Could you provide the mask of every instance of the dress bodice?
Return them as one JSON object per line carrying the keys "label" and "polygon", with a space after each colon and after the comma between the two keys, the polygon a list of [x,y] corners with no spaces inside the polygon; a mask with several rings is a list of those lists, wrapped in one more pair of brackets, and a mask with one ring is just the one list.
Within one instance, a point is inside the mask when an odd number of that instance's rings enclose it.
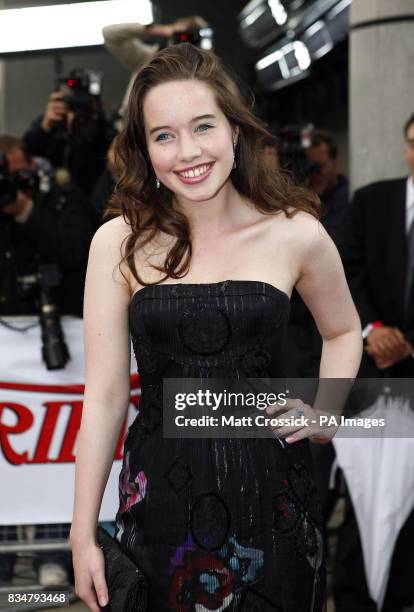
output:
{"label": "dress bodice", "polygon": [[268,283],[259,281],[228,281],[204,284],[164,284],[147,286],[135,293],[130,304],[130,326],[133,345],[142,387],[161,383],[163,377],[231,377],[235,378],[254,377],[285,377],[284,350],[290,303],[287,294]]}

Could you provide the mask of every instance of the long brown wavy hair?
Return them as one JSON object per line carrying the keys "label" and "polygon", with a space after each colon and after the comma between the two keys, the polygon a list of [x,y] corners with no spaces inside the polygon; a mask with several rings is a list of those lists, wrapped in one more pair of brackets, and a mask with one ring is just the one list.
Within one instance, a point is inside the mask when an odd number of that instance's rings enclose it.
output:
{"label": "long brown wavy hair", "polygon": [[236,168],[231,171],[230,178],[236,190],[255,205],[258,210],[265,214],[284,213],[288,218],[301,210],[318,217],[320,203],[317,196],[308,190],[294,185],[285,173],[269,169],[264,156],[264,144],[269,135],[262,122],[255,117],[251,109],[253,104],[244,98],[235,82],[214,53],[200,49],[186,42],[162,50],[137,74],[130,95],[126,113],[124,129],[117,137],[114,146],[116,173],[118,181],[105,216],[121,214],[132,229],[124,243],[124,254],[120,264],[126,262],[130,271],[140,285],[151,285],[139,276],[135,263],[135,252],[146,245],[161,231],[175,238],[162,265],[153,267],[165,276],[160,280],[182,278],[188,271],[192,253],[191,233],[187,217],[173,206],[173,193],[163,185],[157,190],[155,182],[156,177],[149,157],[145,136],[143,106],[146,95],[150,89],[168,81],[195,79],[209,85],[214,92],[217,104],[233,128],[238,125],[239,131],[236,152]]}

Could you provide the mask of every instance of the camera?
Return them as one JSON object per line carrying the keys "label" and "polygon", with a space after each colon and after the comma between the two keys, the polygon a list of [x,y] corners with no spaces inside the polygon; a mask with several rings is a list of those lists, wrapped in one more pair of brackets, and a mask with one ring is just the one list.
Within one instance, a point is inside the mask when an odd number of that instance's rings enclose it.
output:
{"label": "camera", "polygon": [[173,33],[173,44],[177,44],[185,42],[188,42],[196,46],[207,50],[212,49],[213,45],[212,41],[213,37],[213,31],[211,27],[208,26],[200,28],[193,28],[178,32]]}
{"label": "camera", "polygon": [[9,204],[15,201],[19,190],[29,194],[33,194],[38,190],[40,182],[40,178],[37,172],[30,170],[21,170],[10,174],[6,154],[0,153],[0,210]]}
{"label": "camera", "polygon": [[81,143],[92,142],[97,135],[102,114],[100,97],[102,89],[102,74],[96,71],[85,69],[75,69],[66,77],[59,80],[59,86],[64,94],[62,99],[68,106],[69,110],[74,113],[74,117],[70,127],[70,134],[77,142]]}
{"label": "camera", "polygon": [[37,293],[40,311],[39,318],[41,330],[42,350],[42,358],[48,370],[54,370],[64,368],[70,357],[61,325],[59,312],[54,299],[53,290],[60,285],[61,279],[61,274],[56,264],[39,264],[36,273],[23,275],[16,278],[21,294]]}

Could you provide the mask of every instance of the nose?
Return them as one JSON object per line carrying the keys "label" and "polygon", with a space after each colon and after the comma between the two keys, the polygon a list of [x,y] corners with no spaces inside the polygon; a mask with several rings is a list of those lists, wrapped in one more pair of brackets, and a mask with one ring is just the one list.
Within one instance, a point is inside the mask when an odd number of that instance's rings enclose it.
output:
{"label": "nose", "polygon": [[191,135],[181,135],[179,142],[179,152],[178,152],[180,160],[183,161],[190,162],[200,156],[202,152],[201,148],[195,137]]}

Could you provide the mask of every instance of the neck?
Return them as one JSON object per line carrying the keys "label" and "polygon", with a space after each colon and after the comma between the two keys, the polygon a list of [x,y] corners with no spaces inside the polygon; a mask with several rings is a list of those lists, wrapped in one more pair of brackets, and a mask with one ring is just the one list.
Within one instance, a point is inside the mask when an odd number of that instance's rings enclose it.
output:
{"label": "neck", "polygon": [[189,221],[192,235],[196,236],[201,234],[205,237],[211,235],[216,235],[224,230],[232,224],[233,220],[237,220],[237,216],[239,216],[242,199],[240,195],[234,187],[229,178],[216,194],[210,199],[199,201],[190,200],[179,196],[174,198],[174,206],[179,210],[184,213]]}

